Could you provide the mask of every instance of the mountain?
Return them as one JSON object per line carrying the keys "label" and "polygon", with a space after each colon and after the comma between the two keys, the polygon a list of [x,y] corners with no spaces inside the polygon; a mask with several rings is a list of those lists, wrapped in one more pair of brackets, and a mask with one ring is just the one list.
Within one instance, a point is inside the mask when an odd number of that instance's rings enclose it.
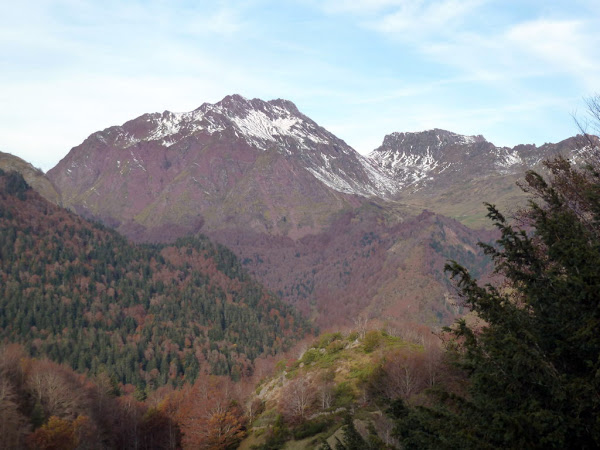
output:
{"label": "mountain", "polygon": [[246,268],[270,289],[323,326],[353,321],[359,314],[395,322],[449,323],[458,311],[442,268],[446,259],[455,259],[484,275],[489,263],[479,251],[476,242],[493,240],[490,231],[473,231],[486,225],[484,201],[512,207],[525,199],[515,184],[524,171],[560,150],[570,152],[577,147],[576,139],[542,146],[497,147],[480,136],[463,136],[439,129],[418,133],[394,133],[385,137],[383,144],[366,158],[299,111],[293,103],[279,99],[266,102],[234,95],[187,113],[166,112],[143,115],[122,125],[94,133],[49,171],[48,178],[58,187],[64,206],[84,216],[97,219],[135,240],[145,242],[172,242],[179,237],[203,233],[234,250]]}
{"label": "mountain", "polygon": [[182,239],[171,245],[134,245],[112,230],[88,221],[46,201],[28,186],[19,173],[0,171],[0,341],[23,343],[33,356],[46,356],[58,362],[63,362],[80,371],[96,375],[104,371],[114,375],[118,381],[135,385],[142,389],[146,386],[177,385],[193,380],[201,372],[231,375],[235,378],[252,372],[254,358],[264,354],[271,354],[284,349],[311,330],[305,321],[248,275],[232,252],[202,237]]}
{"label": "mountain", "polygon": [[520,174],[527,170],[539,167],[541,162],[560,154],[569,157],[578,157],[581,153],[581,148],[586,146],[582,136],[570,138],[555,144],[545,144],[539,147],[532,145],[519,145],[512,148],[495,146],[482,136],[466,136],[439,129],[427,130],[429,131],[410,133],[395,133],[385,136],[383,143],[368,156],[396,182],[396,192],[415,192],[419,190],[437,191],[441,189],[451,189],[461,178],[468,179],[484,178],[490,176]]}
{"label": "mountain", "polygon": [[[349,322],[360,313],[385,320],[446,323],[453,318],[457,308],[448,300],[448,285],[441,270],[446,258],[460,247],[474,269],[485,266],[485,259],[478,254],[476,243],[482,237],[452,221],[386,200],[394,193],[394,182],[374,161],[366,158],[297,110],[293,103],[283,100],[266,101],[230,96],[215,104],[205,104],[191,113],[146,114],[123,125],[95,133],[74,149],[47,175],[60,189],[64,205],[83,215],[98,219],[137,241],[167,241],[200,231],[232,249],[251,272],[268,287],[322,326]],[[430,245],[444,234],[459,236],[452,244],[443,243],[435,252]]]}
{"label": "mountain", "polygon": [[491,241],[493,234],[488,231],[474,231],[454,220],[427,211],[414,216],[372,202],[353,210],[340,212],[327,228],[318,233],[295,240],[285,236],[270,236],[263,233],[229,233],[225,231],[210,234],[218,242],[224,242],[238,255],[244,266],[263,283],[325,329],[337,324],[350,324],[360,316],[390,323],[426,323],[434,327],[451,322],[461,310],[452,297],[452,289],[443,271],[446,260],[457,259],[478,274],[485,274],[489,267],[489,260],[482,255],[477,246],[478,241]]}
{"label": "mountain", "polygon": [[[374,150],[369,156],[396,184],[395,199],[419,208],[427,208],[454,218],[470,226],[482,226],[489,225],[485,217],[486,212],[482,201],[494,203],[503,209],[511,209],[524,204],[526,197],[516,184],[523,176],[526,171],[532,169],[543,172],[542,162],[560,154],[578,162],[582,161],[591,144],[581,136],[573,137],[555,144],[533,145],[519,145],[512,148],[495,146],[482,136],[465,136],[441,129],[434,129],[422,132],[402,133],[397,132],[386,136],[381,146]],[[591,137],[597,147],[600,142],[597,138]]]}
{"label": "mountain", "polygon": [[0,169],[1,169],[7,172],[14,171],[20,173],[28,184],[32,187],[43,197],[51,203],[60,204],[60,195],[56,188],[41,170],[34,167],[34,166],[20,158],[11,154],[0,152]]}
{"label": "mountain", "polygon": [[47,176],[59,187],[65,206],[83,215],[100,219],[131,237],[144,240],[182,236],[194,231],[241,227],[271,234],[300,237],[317,231],[327,224],[332,212],[361,204],[358,195],[371,196],[385,189],[390,182],[367,160],[342,141],[299,112],[291,102],[283,100],[265,101],[233,95],[215,104],[204,104],[192,112],[146,114],[123,125],[95,133],[70,152]]}
{"label": "mountain", "polygon": [[428,209],[453,217],[470,226],[486,226],[483,199],[508,207],[522,202],[523,196],[515,183],[526,169],[539,168],[540,162],[559,153],[576,158],[582,146],[580,138],[571,138],[555,144],[497,147],[481,136],[465,136],[439,129],[415,133],[393,133],[385,137],[381,146],[365,157],[299,111],[293,103],[280,99],[266,102],[259,99],[249,100],[233,94],[214,104],[205,104],[188,113],[169,112],[146,114],[124,124],[95,133],[75,148],[46,175],[60,192],[65,206],[85,216],[101,220],[132,238],[143,241],[172,239],[198,231],[247,228],[272,235],[288,236],[295,239],[318,232],[329,226],[335,212],[361,206],[366,198],[400,202],[416,211]]}

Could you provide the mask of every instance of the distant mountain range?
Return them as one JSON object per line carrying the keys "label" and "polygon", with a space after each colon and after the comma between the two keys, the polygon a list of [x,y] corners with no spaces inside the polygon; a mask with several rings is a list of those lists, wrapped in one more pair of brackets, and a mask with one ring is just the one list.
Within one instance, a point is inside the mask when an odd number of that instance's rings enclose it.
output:
{"label": "distant mountain range", "polygon": [[414,321],[446,324],[456,312],[442,268],[446,258],[456,259],[484,275],[488,263],[477,250],[476,241],[493,239],[489,230],[473,231],[485,225],[483,200],[498,204],[502,208],[514,208],[525,198],[515,184],[527,168],[540,168],[540,162],[559,153],[574,158],[583,158],[577,137],[544,146],[522,145],[513,148],[497,147],[480,136],[464,136],[438,129],[416,133],[393,133],[385,137],[381,146],[365,157],[299,111],[294,104],[286,100],[265,101],[232,95],[215,104],[206,103],[190,113],[148,113],[128,122],[94,133],[74,149],[47,174],[48,184],[39,188],[48,199],[53,188],[59,195],[58,203],[85,217],[97,219],[136,241],[166,242],[201,231],[232,249],[252,272],[271,289],[323,325],[347,321],[361,313],[386,321]]}
{"label": "distant mountain range", "polygon": [[[426,207],[422,198],[439,197],[488,179],[514,181],[511,177],[558,153],[571,154],[579,148],[575,138],[544,146],[522,145],[514,148],[496,147],[481,136],[464,136],[438,129],[417,133],[394,133],[385,137],[382,145],[366,157],[298,111],[294,104],[285,100],[265,101],[232,95],[215,104],[204,104],[192,112],[146,114],[122,125],[94,133],[48,172],[48,177],[61,193],[63,205],[85,215],[100,218],[130,236],[139,239],[165,238],[165,225],[173,236],[198,230],[249,227],[256,231],[296,238],[316,232],[330,222],[331,214],[348,207],[356,207],[366,198],[388,201],[400,199],[403,203]],[[451,198],[455,208],[465,201],[461,198]],[[460,208],[451,216],[462,219]]]}

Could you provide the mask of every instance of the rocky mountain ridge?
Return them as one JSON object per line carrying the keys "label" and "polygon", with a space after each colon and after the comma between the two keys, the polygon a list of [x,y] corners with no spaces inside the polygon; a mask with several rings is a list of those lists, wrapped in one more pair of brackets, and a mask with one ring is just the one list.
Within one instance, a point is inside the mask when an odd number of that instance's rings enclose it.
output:
{"label": "rocky mountain ridge", "polygon": [[95,133],[74,149],[54,168],[48,172],[48,177],[60,188],[63,204],[81,214],[105,221],[131,237],[142,239],[164,236],[162,229],[167,225],[173,238],[201,228],[205,230],[226,228],[249,227],[256,231],[300,237],[319,230],[328,223],[331,213],[349,207],[356,207],[365,198],[390,190],[391,181],[368,160],[342,141],[299,112],[291,102],[280,100],[269,101],[249,100],[234,94],[215,104],[205,104],[190,113],[147,114],[124,124]]}
{"label": "rocky mountain ridge", "polygon": [[[103,163],[108,162],[122,177],[137,171],[148,172],[148,165],[158,164],[167,172],[173,165],[172,156],[197,151],[196,146],[214,146],[224,142],[231,146],[244,146],[263,153],[274,153],[306,171],[327,187],[339,193],[388,200],[397,199],[423,189],[437,192],[467,178],[475,179],[519,174],[560,153],[570,157],[576,156],[582,145],[579,138],[570,138],[556,144],[534,145],[518,145],[513,148],[496,146],[481,136],[466,136],[439,129],[416,132],[395,132],[385,136],[382,145],[366,156],[361,155],[343,141],[300,112],[291,101],[279,99],[266,102],[259,99],[250,100],[238,95],[232,95],[215,104],[205,103],[191,112],[181,113],[169,112],[145,114],[120,126],[111,127],[93,134],[49,172],[49,178],[59,185],[66,195],[65,204],[73,208],[84,208],[81,190],[94,191],[100,175],[110,169]],[[120,152],[103,151],[105,160],[87,160],[95,149],[104,147]],[[66,177],[78,177],[79,192],[71,196],[69,186],[72,182]],[[237,163],[244,152],[238,149]],[[203,186],[208,193],[215,186]],[[200,186],[204,182],[194,177]]]}
{"label": "rocky mountain ridge", "polygon": [[[343,141],[300,112],[291,101],[279,99],[266,102],[259,99],[249,100],[239,95],[232,95],[215,104],[205,103],[191,112],[181,113],[166,111],[162,113],[145,114],[120,126],[112,127],[93,134],[85,141],[92,146],[95,139],[106,145],[122,149],[131,149],[131,159],[136,167],[145,171],[144,162],[134,154],[136,147],[144,143],[155,143],[164,148],[180,150],[183,142],[192,137],[216,136],[220,139],[241,140],[253,148],[264,151],[274,150],[284,155],[299,158],[313,175],[330,187],[342,193],[365,195],[378,195],[391,189],[391,181],[381,174],[368,159],[364,158]],[[69,173],[79,167],[79,161],[71,161],[71,166],[65,169]],[[340,159],[344,160],[344,165],[340,165]]]}
{"label": "rocky mountain ridge", "polygon": [[442,182],[448,183],[455,182],[468,175],[474,178],[502,175],[520,174],[529,169],[538,167],[542,161],[560,154],[570,158],[577,158],[587,143],[583,141],[581,136],[567,139],[555,144],[546,144],[542,146],[528,145],[519,145],[512,148],[496,146],[481,136],[466,136],[439,129],[434,129],[421,132],[396,132],[386,136],[381,146],[368,155],[385,173],[397,183],[396,192],[408,187],[413,191],[424,188],[437,189]]}
{"label": "rocky mountain ridge", "polygon": [[495,146],[482,136],[464,136],[444,130],[435,129],[417,133],[394,133],[385,137],[383,144],[369,155],[392,178],[401,186],[396,192],[394,198],[419,209],[426,208],[454,218],[471,227],[489,226],[485,217],[486,211],[481,202],[486,201],[495,204],[505,211],[511,212],[525,204],[527,195],[518,187],[517,182],[523,178],[526,171],[532,169],[545,174],[544,162],[562,154],[576,164],[584,163],[593,148],[600,148],[600,140],[594,136],[575,136],[554,144],[534,145],[519,145],[512,148]]}

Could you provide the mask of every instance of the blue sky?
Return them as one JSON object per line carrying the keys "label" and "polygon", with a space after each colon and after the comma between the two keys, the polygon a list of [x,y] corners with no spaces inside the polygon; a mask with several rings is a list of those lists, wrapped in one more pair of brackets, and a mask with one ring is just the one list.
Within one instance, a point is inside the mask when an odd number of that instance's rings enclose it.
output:
{"label": "blue sky", "polygon": [[92,132],[127,121],[149,111],[192,111],[205,102],[215,102],[232,93],[265,99],[285,98],[294,102],[300,110],[364,154],[379,146],[385,135],[395,131],[416,131],[438,127],[464,134],[482,134],[497,145],[555,142],[577,133],[571,114],[585,115],[585,98],[600,92],[600,2],[585,0],[554,1],[418,0],[314,0],[280,1],[260,0],[226,1],[35,0],[26,2],[3,2],[0,26],[0,150],[15,154],[47,171]]}

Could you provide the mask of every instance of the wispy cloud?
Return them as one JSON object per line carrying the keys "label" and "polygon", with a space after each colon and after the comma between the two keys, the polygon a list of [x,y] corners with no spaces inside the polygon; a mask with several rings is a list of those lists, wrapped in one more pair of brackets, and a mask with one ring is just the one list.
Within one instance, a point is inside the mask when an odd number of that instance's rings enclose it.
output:
{"label": "wispy cloud", "polygon": [[[373,1],[359,1],[354,7],[345,9],[333,0],[328,3],[330,10],[356,13],[360,11],[371,11],[371,17],[367,20],[357,14],[356,21],[363,26],[389,37],[426,56],[432,61],[455,68],[465,77],[484,82],[500,82],[559,73],[569,76],[589,89],[596,89],[600,73],[600,17],[593,15],[585,16],[586,7],[598,12],[598,6],[578,5],[572,8],[583,8],[577,13],[586,18],[546,18],[543,10],[535,19],[503,22],[490,19],[495,11],[487,9],[492,2],[483,0],[401,1],[387,0]],[[485,27],[480,24],[482,15],[487,18]],[[494,26],[489,26],[490,20]]]}
{"label": "wispy cloud", "polygon": [[582,81],[590,89],[597,88],[600,77],[600,20],[594,22],[583,20],[552,20],[541,19],[519,24],[509,29],[505,36],[506,47],[510,50],[520,51],[524,58],[528,58],[532,65],[537,64],[552,71],[564,73]]}
{"label": "wispy cloud", "polygon": [[422,1],[407,1],[399,3],[391,12],[386,12],[374,20],[366,22],[368,26],[380,32],[396,35],[408,40],[415,41],[419,39],[426,39],[434,35],[444,35],[451,34],[455,29],[463,24],[472,17],[473,13],[486,2],[479,0],[446,0],[434,2]]}

